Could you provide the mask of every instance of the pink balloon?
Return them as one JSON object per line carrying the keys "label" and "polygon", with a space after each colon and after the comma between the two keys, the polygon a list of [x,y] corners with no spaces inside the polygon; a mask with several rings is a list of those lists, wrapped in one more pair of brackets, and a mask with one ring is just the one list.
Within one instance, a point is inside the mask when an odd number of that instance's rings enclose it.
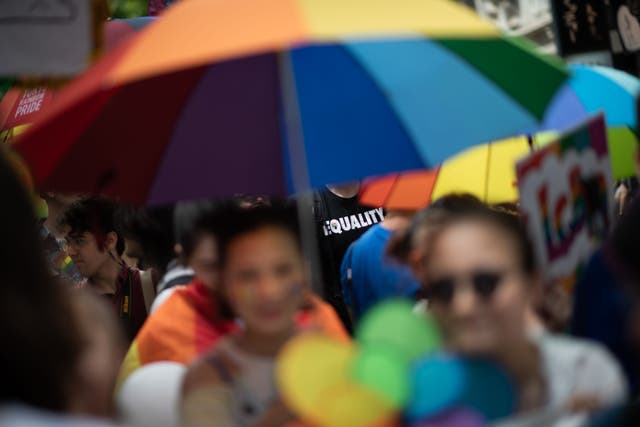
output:
{"label": "pink balloon", "polygon": [[431,417],[428,419],[411,424],[411,427],[486,427],[487,425],[481,415],[472,410],[464,408],[455,408],[436,417]]}

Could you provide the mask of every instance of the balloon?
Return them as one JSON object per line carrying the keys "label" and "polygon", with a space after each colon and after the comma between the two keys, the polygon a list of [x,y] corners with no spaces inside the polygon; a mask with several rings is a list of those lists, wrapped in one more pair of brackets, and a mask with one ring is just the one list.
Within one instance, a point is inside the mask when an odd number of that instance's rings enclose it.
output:
{"label": "balloon", "polygon": [[412,312],[412,303],[406,300],[393,300],[380,304],[368,312],[360,323],[357,332],[357,338],[360,343],[387,346],[397,349],[407,360],[411,360],[428,353],[440,347],[442,341],[438,329],[430,315],[420,315]]}
{"label": "balloon", "polygon": [[276,369],[276,377],[281,395],[290,409],[306,420],[314,421],[323,416],[324,409],[318,403],[320,399],[326,392],[348,381],[349,377],[349,371],[355,352],[353,347],[349,344],[337,341],[323,334],[313,334],[309,333],[292,339],[284,348],[278,358]]}
{"label": "balloon", "polygon": [[466,384],[460,400],[460,405],[472,408],[490,422],[514,414],[516,407],[516,401],[517,391],[512,382],[503,370],[493,363],[479,359],[467,359],[463,361],[466,379]]}
{"label": "balloon", "polygon": [[386,422],[394,416],[394,409],[381,398],[365,387],[355,383],[342,383],[326,391],[319,401],[320,417],[314,422],[320,427],[367,427]]}
{"label": "balloon", "polygon": [[143,366],[131,374],[124,383],[116,397],[116,404],[123,417],[123,424],[144,427],[176,427],[181,426],[178,405],[183,378],[186,373],[186,367],[178,363],[172,362],[157,362]]}
{"label": "balloon", "polygon": [[473,411],[465,408],[456,408],[438,416],[437,417],[411,424],[411,427],[485,427],[486,424],[480,415]]}
{"label": "balloon", "polygon": [[405,411],[408,418],[412,420],[421,419],[438,414],[456,404],[462,395],[466,382],[464,366],[458,358],[445,354],[435,354],[422,359],[415,364],[412,374],[412,390],[411,397]]}
{"label": "balloon", "polygon": [[360,348],[353,363],[352,374],[354,380],[380,396],[390,405],[396,408],[402,407],[407,401],[409,397],[409,367],[402,355],[392,348],[380,346],[365,345]]}

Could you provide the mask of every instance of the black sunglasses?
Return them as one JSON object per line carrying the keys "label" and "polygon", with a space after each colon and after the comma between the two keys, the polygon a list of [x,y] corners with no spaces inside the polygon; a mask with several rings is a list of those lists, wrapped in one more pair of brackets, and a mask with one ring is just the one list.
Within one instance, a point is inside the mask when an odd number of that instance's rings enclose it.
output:
{"label": "black sunglasses", "polygon": [[449,305],[455,296],[456,284],[463,280],[469,280],[476,295],[486,302],[490,300],[506,273],[495,271],[479,271],[472,272],[472,273],[465,278],[450,276],[427,282],[425,288],[426,297],[431,301]]}

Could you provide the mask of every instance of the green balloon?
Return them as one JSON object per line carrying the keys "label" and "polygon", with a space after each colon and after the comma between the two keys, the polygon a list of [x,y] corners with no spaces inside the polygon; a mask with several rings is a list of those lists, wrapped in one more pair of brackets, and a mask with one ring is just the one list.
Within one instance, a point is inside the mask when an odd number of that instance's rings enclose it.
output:
{"label": "green balloon", "polygon": [[351,373],[354,380],[367,388],[389,403],[392,407],[398,409],[405,406],[408,401],[410,393],[410,382],[409,378],[410,372],[409,365],[404,357],[391,347],[372,346],[361,346],[353,362]]}
{"label": "green balloon", "polygon": [[391,300],[380,304],[368,312],[359,324],[356,334],[358,342],[363,345],[386,346],[394,349],[402,355],[408,362],[420,357],[430,353],[440,348],[442,344],[442,339],[438,327],[430,315],[413,313],[413,304],[406,300]]}

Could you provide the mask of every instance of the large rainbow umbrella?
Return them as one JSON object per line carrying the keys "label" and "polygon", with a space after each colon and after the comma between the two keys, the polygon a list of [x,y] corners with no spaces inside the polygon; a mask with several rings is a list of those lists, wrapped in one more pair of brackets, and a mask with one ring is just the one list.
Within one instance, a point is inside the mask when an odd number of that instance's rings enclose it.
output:
{"label": "large rainbow umbrella", "polygon": [[110,54],[64,91],[55,107],[16,144],[41,187],[70,192],[101,192],[134,202],[156,204],[182,199],[240,192],[283,194],[296,190],[394,171],[430,167],[474,144],[499,139],[535,127],[567,73],[555,60],[540,55],[522,41],[502,36],[495,28],[462,5],[444,0],[246,0],[239,3],[219,0],[193,0],[177,3],[129,43]]}

